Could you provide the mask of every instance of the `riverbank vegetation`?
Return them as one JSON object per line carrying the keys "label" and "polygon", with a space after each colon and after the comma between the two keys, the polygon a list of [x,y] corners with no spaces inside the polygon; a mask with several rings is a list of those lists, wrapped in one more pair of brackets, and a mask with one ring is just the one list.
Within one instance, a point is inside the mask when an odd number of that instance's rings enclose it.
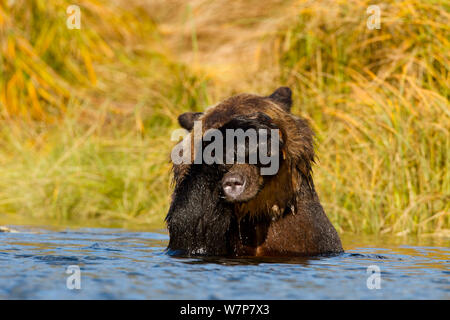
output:
{"label": "riverbank vegetation", "polygon": [[170,133],[177,127],[176,118],[182,112],[189,110],[200,111],[219,100],[240,92],[270,93],[279,85],[289,85],[294,91],[294,112],[308,119],[316,133],[318,160],[314,172],[316,188],[327,213],[340,233],[449,235],[450,225],[450,136],[449,79],[450,42],[448,38],[450,1],[385,1],[380,5],[381,19],[380,29],[367,29],[369,1],[269,1],[262,9],[256,1],[150,1],[113,1],[91,0],[78,1],[81,11],[81,30],[66,27],[68,1],[0,1],[0,214],[57,220],[66,223],[77,220],[116,221],[139,224],[156,223],[162,226],[170,198]]}

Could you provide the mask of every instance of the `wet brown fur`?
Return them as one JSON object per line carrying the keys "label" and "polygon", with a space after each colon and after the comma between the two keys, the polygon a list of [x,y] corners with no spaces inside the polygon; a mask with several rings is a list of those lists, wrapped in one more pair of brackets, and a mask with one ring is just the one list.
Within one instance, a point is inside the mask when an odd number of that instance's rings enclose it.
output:
{"label": "wet brown fur", "polygon": [[[280,104],[266,97],[248,94],[242,94],[232,97],[209,109],[197,119],[202,121],[203,132],[211,128],[219,128],[238,115],[249,116],[259,111],[269,116],[281,132],[282,148],[282,159],[278,173],[274,176],[264,178],[264,185],[258,194],[252,199],[247,202],[234,204],[234,213],[237,218],[237,226],[230,236],[230,241],[234,243],[234,254],[240,256],[272,256],[309,255],[342,252],[342,246],[338,234],[328,219],[321,206],[313,184],[311,166],[314,162],[313,133],[306,121],[293,115],[285,110]],[[189,164],[173,165],[175,184],[183,180],[189,170]],[[192,151],[193,158],[196,151]]]}

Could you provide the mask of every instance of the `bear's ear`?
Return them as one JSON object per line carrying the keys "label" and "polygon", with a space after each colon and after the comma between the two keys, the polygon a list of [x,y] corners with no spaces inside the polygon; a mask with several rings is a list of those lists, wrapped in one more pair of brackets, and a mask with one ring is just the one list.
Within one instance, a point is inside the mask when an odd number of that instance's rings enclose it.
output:
{"label": "bear's ear", "polygon": [[286,87],[280,87],[271,94],[268,98],[278,103],[282,106],[285,111],[290,112],[290,111],[292,104],[292,92],[290,88]]}
{"label": "bear's ear", "polygon": [[178,117],[178,121],[180,125],[180,126],[189,131],[191,131],[194,126],[194,121],[195,121],[204,113],[200,112],[187,112],[182,114]]}

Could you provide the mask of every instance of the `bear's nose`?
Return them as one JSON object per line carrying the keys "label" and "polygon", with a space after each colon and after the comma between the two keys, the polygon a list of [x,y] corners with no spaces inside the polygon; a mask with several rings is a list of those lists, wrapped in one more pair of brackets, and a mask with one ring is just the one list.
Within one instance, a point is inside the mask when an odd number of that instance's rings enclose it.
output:
{"label": "bear's nose", "polygon": [[225,177],[224,178],[222,184],[223,189],[225,194],[228,198],[234,199],[238,197],[239,195],[243,193],[245,184],[245,179],[240,174],[234,173],[235,174],[230,174]]}

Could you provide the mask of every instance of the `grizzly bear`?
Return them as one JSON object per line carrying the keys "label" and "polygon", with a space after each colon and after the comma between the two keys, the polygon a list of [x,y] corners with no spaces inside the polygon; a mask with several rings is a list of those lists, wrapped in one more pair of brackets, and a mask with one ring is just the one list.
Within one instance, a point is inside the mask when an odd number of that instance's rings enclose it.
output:
{"label": "grizzly bear", "polygon": [[[192,157],[188,161],[173,164],[173,176],[174,190],[170,207],[166,220],[170,237],[168,253],[189,256],[200,255],[238,257],[245,256],[309,256],[321,254],[335,254],[343,251],[339,236],[322,208],[313,183],[311,166],[315,161],[313,133],[307,122],[291,113],[292,93],[288,87],[281,87],[267,97],[250,94],[240,94],[229,98],[201,113],[188,112],[179,116],[178,123],[190,133],[178,144],[190,147],[184,154]],[[205,163],[197,160],[208,145],[204,138],[207,132],[214,129],[224,133],[228,130],[245,130],[254,129],[261,133],[265,130],[277,130],[263,148],[261,136],[255,149],[264,149],[278,163],[276,172],[262,175],[262,169],[267,168],[260,158],[251,164],[248,160],[251,146],[245,141],[245,161]],[[237,148],[226,145],[223,153],[235,155]],[[268,150],[269,146],[278,146],[278,150]],[[196,124],[201,128],[196,133]]]}

